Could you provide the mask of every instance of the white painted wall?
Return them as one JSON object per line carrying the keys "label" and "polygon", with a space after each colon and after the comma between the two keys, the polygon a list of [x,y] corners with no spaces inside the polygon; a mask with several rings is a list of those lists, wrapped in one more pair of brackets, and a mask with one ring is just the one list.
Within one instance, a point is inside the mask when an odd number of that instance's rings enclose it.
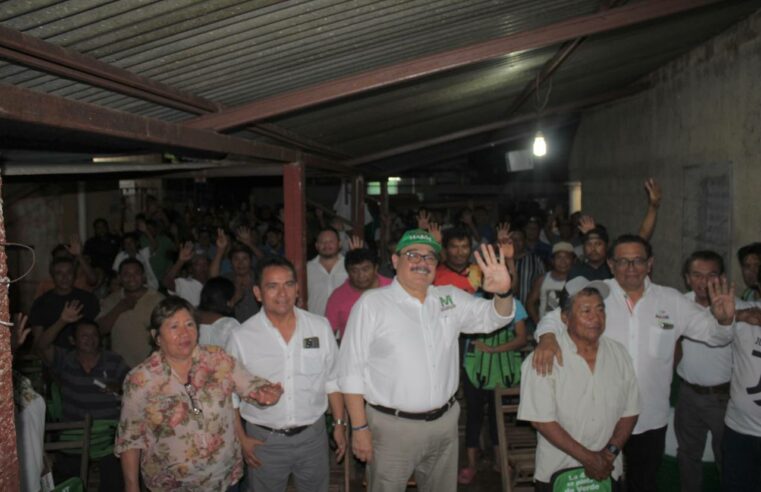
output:
{"label": "white painted wall", "polygon": [[731,272],[740,289],[742,282],[735,257],[736,250],[744,244],[761,239],[761,220],[757,204],[761,191],[761,11],[647,77],[654,84],[652,89],[625,100],[603,106],[585,113],[577,132],[571,156],[570,179],[582,181],[584,210],[608,226],[612,237],[622,232],[635,232],[645,210],[645,198],[641,184],[646,177],[653,176],[662,184],[665,194],[653,243],[656,257],[654,280],[680,288],[684,287],[679,271],[683,258],[694,245],[683,235],[684,201],[687,196],[684,167],[694,165],[711,166],[713,170],[731,164],[732,171],[730,204],[732,231],[724,247]]}

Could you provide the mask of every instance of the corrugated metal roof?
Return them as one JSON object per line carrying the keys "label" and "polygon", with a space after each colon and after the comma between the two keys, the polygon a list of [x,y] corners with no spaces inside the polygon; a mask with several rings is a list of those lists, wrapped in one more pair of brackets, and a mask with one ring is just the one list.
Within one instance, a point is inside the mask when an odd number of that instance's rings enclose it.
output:
{"label": "corrugated metal roof", "polygon": [[[120,0],[112,3],[99,0],[0,0],[0,24],[54,44],[75,50],[135,73],[231,107],[350,75],[532,29],[599,10],[600,0],[425,0],[327,0],[295,1],[187,0]],[[355,155],[363,155],[501,119],[510,103],[559,47],[551,47],[506,55],[501,58],[279,117],[272,122]],[[628,84],[758,9],[759,2],[750,0],[725,3],[697,12],[589,38],[553,78],[551,106]],[[186,120],[190,114],[8,63],[0,64],[0,79],[5,83],[169,121]],[[522,110],[533,111],[534,99],[527,101]]]}

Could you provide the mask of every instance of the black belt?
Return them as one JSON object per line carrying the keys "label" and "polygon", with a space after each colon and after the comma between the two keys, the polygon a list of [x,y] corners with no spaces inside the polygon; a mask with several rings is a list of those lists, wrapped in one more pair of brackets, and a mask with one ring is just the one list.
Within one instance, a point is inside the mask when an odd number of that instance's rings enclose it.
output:
{"label": "black belt", "polygon": [[431,421],[438,419],[452,407],[456,401],[454,395],[441,407],[428,412],[418,413],[407,412],[375,404],[368,404],[373,408],[383,413],[409,419]]}
{"label": "black belt", "polygon": [[716,394],[728,394],[730,389],[730,384],[729,382],[718,385],[712,386],[703,386],[694,384],[687,381],[683,379],[683,383],[692,389],[696,393],[703,395]]}
{"label": "black belt", "polygon": [[276,429],[272,428],[262,425],[258,424],[254,424],[254,425],[268,431],[278,434],[283,435],[288,437],[296,435],[302,432],[309,427],[309,425],[280,429]]}

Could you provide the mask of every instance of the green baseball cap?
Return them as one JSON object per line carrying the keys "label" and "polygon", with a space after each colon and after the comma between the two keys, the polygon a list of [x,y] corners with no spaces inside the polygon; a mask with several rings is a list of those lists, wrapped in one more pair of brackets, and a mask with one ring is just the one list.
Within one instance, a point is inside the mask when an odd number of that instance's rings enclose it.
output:
{"label": "green baseball cap", "polygon": [[441,244],[435,240],[433,236],[428,231],[421,229],[413,229],[405,232],[397,244],[396,251],[398,253],[406,247],[415,244],[422,244],[430,246],[434,251],[435,253],[439,253],[442,248]]}

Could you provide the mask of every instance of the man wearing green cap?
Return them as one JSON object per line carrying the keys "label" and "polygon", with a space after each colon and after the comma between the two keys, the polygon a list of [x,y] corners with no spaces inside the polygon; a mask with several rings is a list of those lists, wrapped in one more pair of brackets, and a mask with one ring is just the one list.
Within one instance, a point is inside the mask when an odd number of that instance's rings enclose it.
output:
{"label": "man wearing green cap", "polygon": [[509,323],[514,315],[510,278],[502,254],[497,255],[491,246],[483,246],[474,256],[483,274],[482,289],[495,294],[494,301],[476,298],[453,286],[432,286],[441,245],[427,231],[416,229],[405,232],[392,258],[397,275],[391,285],[365,293],[355,305],[349,318],[339,357],[339,387],[344,394],[352,425],[352,449],[358,459],[368,462],[369,486],[374,492],[403,491],[413,472],[421,491],[454,492],[457,488],[458,433],[459,406],[454,398],[459,378],[457,339],[460,333],[489,333]]}

